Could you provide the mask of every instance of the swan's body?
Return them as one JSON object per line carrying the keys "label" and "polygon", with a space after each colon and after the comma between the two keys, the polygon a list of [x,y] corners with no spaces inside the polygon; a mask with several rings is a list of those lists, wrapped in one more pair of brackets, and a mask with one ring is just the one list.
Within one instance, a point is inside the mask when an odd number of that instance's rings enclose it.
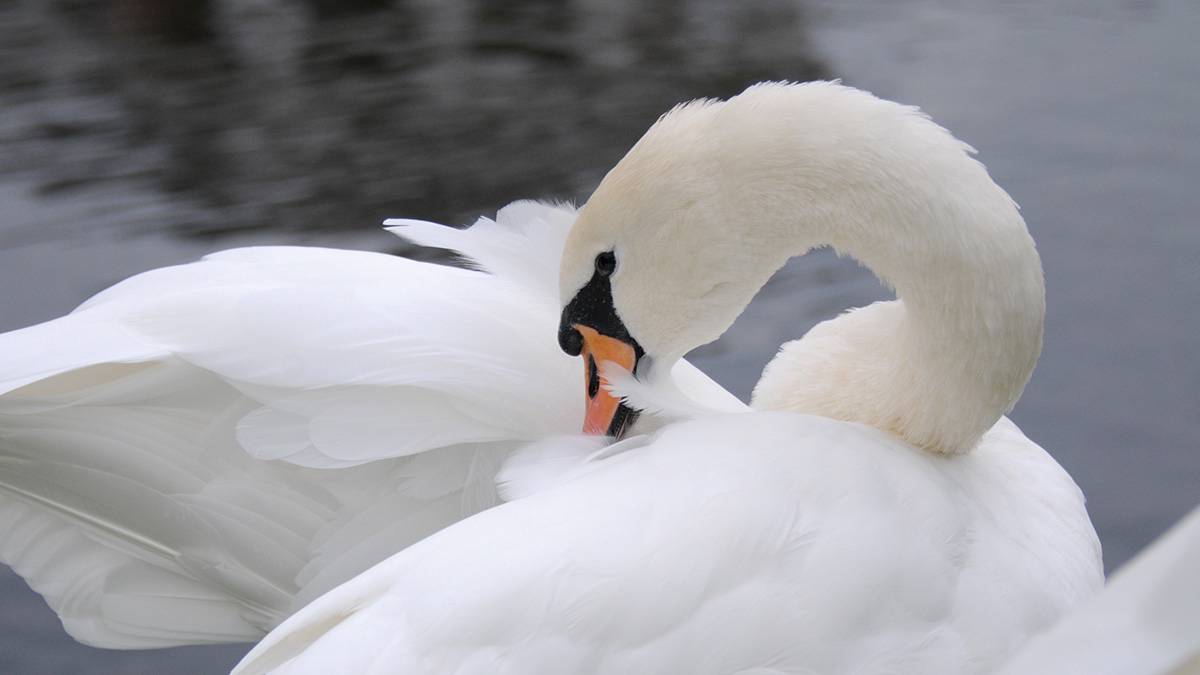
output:
{"label": "swan's body", "polygon": [[240,675],[454,673],[462,675],[580,673],[686,673],[698,675],[828,673],[981,673],[1096,587],[1095,544],[1078,491],[1051,459],[1005,420],[972,455],[935,460],[880,431],[857,425],[792,413],[766,412],[672,424],[646,444],[592,463],[585,475],[488,511],[432,536],[312,603],[270,635],[234,671]]}
{"label": "swan's body", "polygon": [[[556,302],[552,275],[522,273],[547,262],[536,231],[445,238],[499,276],[496,287],[479,295],[465,286],[438,292],[427,275],[365,267],[344,288],[371,287],[332,321],[321,316],[321,349],[278,352],[273,329],[256,338],[266,352],[247,360],[201,319],[169,313],[135,327],[169,339],[168,356],[217,377],[237,395],[236,415],[258,407],[236,439],[254,455],[323,466],[377,460],[361,470],[379,494],[392,494],[388,471],[435,483],[460,507],[466,494],[486,496],[378,543],[401,551],[284,620],[238,667],[237,673],[959,673],[986,672],[1102,583],[1099,547],[1077,487],[1054,461],[1002,416],[1018,398],[1040,350],[1043,298],[1040,262],[1015,206],[950,134],[913,111],[836,84],[759,86],[728,102],[687,105],[664,117],[605,179],[576,221],[563,249]],[[829,244],[871,266],[900,296],[822,324],[769,365],[750,412],[678,358],[724,331],[767,278],[789,257]],[[577,363],[546,351],[555,322],[563,349],[628,358],[636,379],[607,362],[589,366],[587,411],[622,433],[622,405],[643,410],[643,432],[605,449],[598,440],[553,436],[579,420]],[[342,329],[399,288],[437,298],[414,314],[444,333],[423,334],[394,366],[386,331],[360,334]],[[332,531],[342,545],[362,531],[338,517],[315,521],[296,546],[301,569]],[[291,584],[272,613],[239,635],[267,626],[309,594],[289,567],[276,577]],[[199,588],[244,614],[240,586],[200,574]],[[198,574],[187,556],[150,562],[180,577]],[[385,522],[389,508],[365,508],[358,502],[362,529]],[[161,359],[135,354],[74,359],[72,365]],[[336,472],[300,473],[300,493],[317,489]],[[68,377],[68,410],[83,409],[78,384]],[[418,224],[415,238],[438,246],[436,231]],[[349,409],[320,394],[356,392]],[[407,428],[382,422],[408,405]],[[379,425],[359,430],[358,405]],[[300,297],[288,285],[275,299]]]}

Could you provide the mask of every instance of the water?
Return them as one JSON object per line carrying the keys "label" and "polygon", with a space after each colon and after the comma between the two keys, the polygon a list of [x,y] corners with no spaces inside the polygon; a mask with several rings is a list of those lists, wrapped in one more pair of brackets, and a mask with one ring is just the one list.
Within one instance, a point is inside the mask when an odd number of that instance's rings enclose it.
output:
{"label": "water", "polygon": [[[194,258],[206,251],[254,242],[334,244],[388,250],[401,248],[374,227],[385,216],[402,214],[461,223],[519,196],[583,197],[655,116],[680,99],[733,93],[755,79],[834,77],[923,108],[977,148],[994,177],[1021,203],[1046,267],[1049,306],[1044,356],[1013,418],[1068,468],[1084,490],[1112,569],[1200,501],[1200,227],[1200,124],[1200,8],[1189,0],[1122,2],[791,1],[614,3],[505,2],[476,10],[470,3],[360,1],[390,10],[329,16],[285,0],[229,0],[211,3],[209,37],[180,43],[132,32],[130,14],[90,0],[7,0],[0,10],[0,330],[60,315],[91,293],[136,271]],[[845,308],[886,296],[866,271],[826,253],[786,266],[722,340],[697,352],[695,361],[738,394],[746,395],[777,345]],[[0,578],[0,673],[225,672],[246,648],[240,646],[131,652],[93,650],[71,642],[37,596],[12,574]]]}

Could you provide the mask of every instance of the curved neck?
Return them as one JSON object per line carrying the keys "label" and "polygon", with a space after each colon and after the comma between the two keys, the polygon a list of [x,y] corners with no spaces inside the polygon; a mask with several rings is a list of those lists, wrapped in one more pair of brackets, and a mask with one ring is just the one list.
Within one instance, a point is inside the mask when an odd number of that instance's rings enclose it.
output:
{"label": "curved neck", "polygon": [[[755,391],[754,407],[797,410],[868,424],[897,434],[916,446],[947,453],[967,451],[1018,399],[1040,353],[1044,310],[1044,287],[1039,257],[1016,206],[951,134],[914,112],[897,116],[896,105],[880,101],[878,106],[858,106],[846,111],[822,109],[814,115],[760,116],[754,129],[722,129],[738,139],[738,150],[722,149],[723,176],[739,180],[721,180],[721,201],[742,218],[740,241],[770,274],[787,258],[826,244],[860,261],[896,292],[898,300],[857,310],[817,326],[799,341],[788,344],[768,367]],[[736,98],[716,113],[734,116]],[[761,119],[780,119],[772,128],[762,128]]]}

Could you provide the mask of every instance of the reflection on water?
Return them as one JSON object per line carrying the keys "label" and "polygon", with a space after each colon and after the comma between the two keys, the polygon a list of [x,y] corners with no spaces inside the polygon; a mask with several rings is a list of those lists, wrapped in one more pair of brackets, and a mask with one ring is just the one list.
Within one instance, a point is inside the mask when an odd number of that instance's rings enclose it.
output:
{"label": "reflection on water", "polygon": [[612,3],[602,0],[571,3],[519,0],[491,3],[365,2],[387,10],[348,12],[342,3],[253,0],[184,3],[189,17],[208,6],[207,30],[180,40],[133,29],[176,24],[145,8],[165,4],[151,0],[57,2],[0,4],[0,82],[7,110],[0,131],[0,172],[31,176],[42,196],[121,186],[167,194],[177,209],[139,219],[136,206],[109,216],[129,228],[164,228],[206,234],[261,228],[359,228],[398,213],[462,222],[516,197],[582,198],[654,118],[680,99],[733,94],[750,81],[772,78],[810,79],[824,73],[809,50],[800,6],[787,1]]}

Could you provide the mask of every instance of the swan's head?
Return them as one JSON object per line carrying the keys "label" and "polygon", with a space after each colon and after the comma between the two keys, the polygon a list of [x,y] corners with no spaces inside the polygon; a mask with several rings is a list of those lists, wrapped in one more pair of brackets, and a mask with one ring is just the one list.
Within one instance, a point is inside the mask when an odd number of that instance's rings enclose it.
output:
{"label": "swan's head", "polygon": [[637,415],[611,396],[602,385],[598,366],[608,360],[644,381],[665,375],[683,354],[720,336],[776,268],[793,253],[778,252],[776,259],[765,261],[751,249],[732,242],[728,233],[737,231],[739,215],[725,192],[734,188],[707,164],[714,155],[716,138],[710,133],[720,102],[700,101],[679,106],[651,128],[602,182],[580,213],[565,244],[560,271],[560,294],[564,306],[559,333],[560,344],[567,353],[585,357],[588,405],[584,431],[619,436]]}

